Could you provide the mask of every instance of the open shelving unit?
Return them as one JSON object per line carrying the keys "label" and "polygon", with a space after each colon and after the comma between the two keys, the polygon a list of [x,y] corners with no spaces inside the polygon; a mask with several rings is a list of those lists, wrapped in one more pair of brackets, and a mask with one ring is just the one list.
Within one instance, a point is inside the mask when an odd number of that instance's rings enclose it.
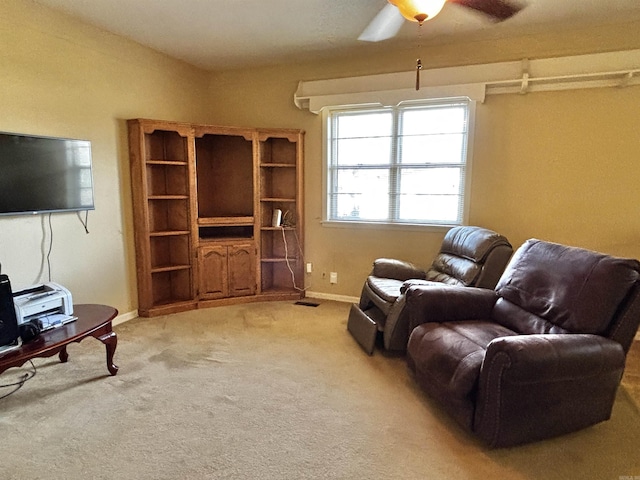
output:
{"label": "open shelving unit", "polygon": [[[254,129],[200,125],[141,119],[128,120],[138,283],[139,315],[152,316],[205,306],[256,300],[282,300],[303,297],[303,239],[302,178],[303,132],[299,130],[277,129]],[[273,216],[276,208],[282,211],[282,225],[273,225]]]}
{"label": "open shelving unit", "polygon": [[[303,138],[300,131],[261,131],[258,136],[260,185],[261,289],[264,294],[278,296],[303,293],[304,286],[302,248],[303,243],[302,188],[302,166],[299,160],[302,156]],[[280,225],[273,225],[275,209],[282,211]]]}
{"label": "open shelving unit", "polygon": [[174,124],[171,128],[161,124],[130,124],[130,146],[134,208],[134,223],[136,227],[136,249],[139,290],[139,313],[146,316],[154,308],[158,313],[192,308],[195,301],[192,232],[191,226],[190,155],[188,131]]}

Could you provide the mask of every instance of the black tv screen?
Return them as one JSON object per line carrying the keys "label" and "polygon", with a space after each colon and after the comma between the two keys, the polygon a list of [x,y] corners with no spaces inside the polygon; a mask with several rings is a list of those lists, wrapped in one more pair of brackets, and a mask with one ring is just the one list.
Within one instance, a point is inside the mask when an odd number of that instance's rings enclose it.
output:
{"label": "black tv screen", "polygon": [[94,208],[91,149],[91,143],[85,140],[45,137],[0,132],[0,215],[11,215],[90,210]]}

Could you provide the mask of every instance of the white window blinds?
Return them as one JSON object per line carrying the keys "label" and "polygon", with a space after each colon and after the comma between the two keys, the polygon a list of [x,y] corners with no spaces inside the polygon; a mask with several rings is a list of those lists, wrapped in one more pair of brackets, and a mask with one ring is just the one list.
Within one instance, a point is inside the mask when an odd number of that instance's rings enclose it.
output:
{"label": "white window blinds", "polygon": [[328,111],[327,160],[327,221],[455,225],[463,222],[465,202],[465,185],[470,117],[470,100],[453,99],[436,102],[431,101],[382,108],[337,109]]}

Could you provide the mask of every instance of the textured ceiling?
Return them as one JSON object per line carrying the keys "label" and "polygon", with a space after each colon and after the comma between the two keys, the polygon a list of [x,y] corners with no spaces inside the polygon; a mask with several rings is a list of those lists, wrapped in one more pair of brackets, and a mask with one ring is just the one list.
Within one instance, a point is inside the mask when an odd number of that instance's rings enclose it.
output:
{"label": "textured ceiling", "polygon": [[[128,38],[178,59],[207,70],[218,70],[303,61],[358,52],[366,53],[376,46],[356,40],[360,33],[386,4],[386,0],[147,0],[35,0],[39,3],[74,16],[108,31]],[[530,31],[561,29],[567,26],[609,23],[640,19],[640,0],[519,0],[527,3],[525,9],[506,22],[494,23],[482,15],[454,4],[447,4],[440,15],[425,24],[420,33],[425,42],[436,38],[441,41],[450,42],[485,36],[504,37]],[[416,42],[418,25],[407,21],[397,37],[384,42],[384,46],[399,42]]]}

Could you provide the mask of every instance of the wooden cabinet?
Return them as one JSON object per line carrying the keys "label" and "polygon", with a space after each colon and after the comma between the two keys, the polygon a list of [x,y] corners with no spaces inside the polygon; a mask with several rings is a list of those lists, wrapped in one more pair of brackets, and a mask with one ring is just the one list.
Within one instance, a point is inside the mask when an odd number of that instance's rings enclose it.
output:
{"label": "wooden cabinet", "polygon": [[204,299],[218,299],[223,298],[255,295],[257,289],[255,269],[256,261],[256,246],[252,243],[233,243],[229,245],[221,244],[207,245],[199,249],[199,298]]}
{"label": "wooden cabinet", "polygon": [[[203,306],[252,300],[284,300],[303,297],[303,231],[302,174],[303,132],[296,130],[225,127],[139,119],[128,120],[138,284],[139,314],[145,316],[159,315]],[[280,211],[281,224],[273,225],[274,213]]]}

